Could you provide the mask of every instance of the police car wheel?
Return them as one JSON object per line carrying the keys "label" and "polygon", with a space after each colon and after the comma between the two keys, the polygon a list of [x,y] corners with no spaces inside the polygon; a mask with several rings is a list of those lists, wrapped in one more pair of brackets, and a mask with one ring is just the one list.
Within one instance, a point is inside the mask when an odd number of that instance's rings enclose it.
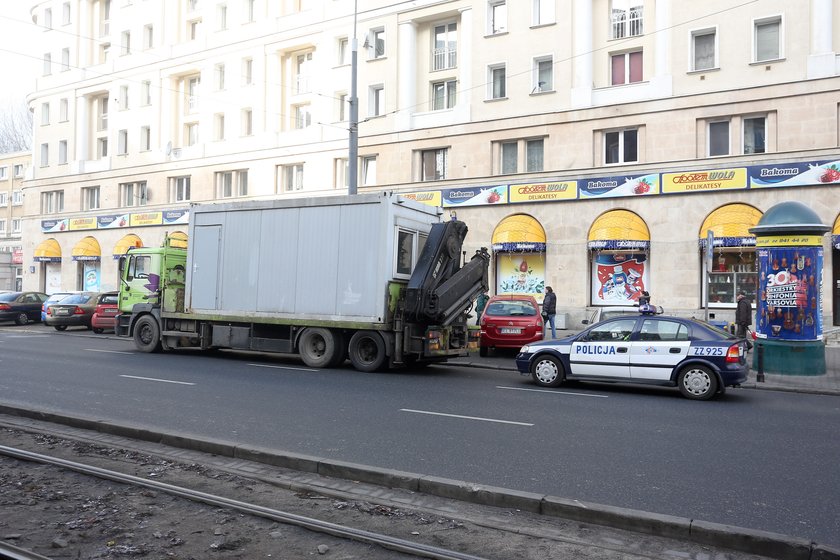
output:
{"label": "police car wheel", "polygon": [[531,368],[532,378],[537,385],[547,387],[558,387],[563,383],[565,375],[562,364],[555,357],[549,356],[541,356],[534,360]]}
{"label": "police car wheel", "polygon": [[707,400],[713,397],[717,391],[718,383],[715,374],[705,366],[693,365],[684,369],[680,374],[678,380],[678,384],[680,391],[684,397],[696,400]]}

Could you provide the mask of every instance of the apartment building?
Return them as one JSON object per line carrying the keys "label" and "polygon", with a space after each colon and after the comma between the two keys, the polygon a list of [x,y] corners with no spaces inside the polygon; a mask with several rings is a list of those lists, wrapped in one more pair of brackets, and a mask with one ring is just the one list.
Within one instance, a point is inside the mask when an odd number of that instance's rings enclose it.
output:
{"label": "apartment building", "polygon": [[774,204],[794,199],[807,203],[834,232],[823,241],[824,324],[840,323],[840,131],[840,64],[838,60],[840,0],[763,0],[747,3],[650,0],[279,0],[51,0],[32,3],[44,68],[29,102],[35,116],[33,178],[25,184],[24,285],[43,290],[116,287],[116,258],[131,245],[158,245],[166,234],[186,235],[190,204],[232,198],[317,196],[347,191],[352,52],[357,45],[359,190],[394,190],[456,214],[469,225],[465,257],[481,246],[493,247],[492,293],[540,293],[547,283],[558,293],[558,307],[577,323],[591,307],[630,303],[642,287],[670,312],[699,315],[708,307],[717,319],[732,320],[738,290],[758,299],[755,238],[749,231]]}
{"label": "apartment building", "polygon": [[22,228],[24,211],[23,202],[23,182],[26,173],[30,166],[31,156],[27,151],[8,154],[0,154],[0,290],[20,290],[23,282],[23,263]]}

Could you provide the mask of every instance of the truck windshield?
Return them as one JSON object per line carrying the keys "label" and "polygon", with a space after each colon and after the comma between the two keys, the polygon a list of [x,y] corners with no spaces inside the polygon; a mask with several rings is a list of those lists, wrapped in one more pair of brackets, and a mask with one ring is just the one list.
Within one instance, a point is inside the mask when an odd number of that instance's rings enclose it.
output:
{"label": "truck windshield", "polygon": [[127,279],[128,281],[138,278],[147,278],[150,261],[150,256],[137,256],[135,257],[131,257]]}

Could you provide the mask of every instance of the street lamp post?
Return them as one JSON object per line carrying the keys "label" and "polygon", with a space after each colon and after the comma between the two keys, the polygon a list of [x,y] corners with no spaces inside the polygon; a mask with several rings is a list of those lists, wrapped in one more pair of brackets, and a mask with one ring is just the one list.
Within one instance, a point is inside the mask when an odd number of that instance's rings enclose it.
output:
{"label": "street lamp post", "polygon": [[357,86],[357,63],[358,43],[356,34],[357,24],[357,10],[358,0],[354,0],[353,33],[351,48],[351,86],[349,102],[350,108],[348,170],[349,177],[348,188],[348,194],[353,195],[357,194],[358,173],[358,109]]}

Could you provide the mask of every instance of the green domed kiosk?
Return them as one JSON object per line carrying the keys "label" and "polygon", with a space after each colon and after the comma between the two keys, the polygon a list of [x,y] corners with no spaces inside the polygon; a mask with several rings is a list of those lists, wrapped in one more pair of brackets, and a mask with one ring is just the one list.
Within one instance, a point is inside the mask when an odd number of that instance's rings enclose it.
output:
{"label": "green domed kiosk", "polygon": [[756,348],[753,354],[753,368],[766,373],[785,375],[822,375],[826,373],[825,348],[823,340],[821,291],[823,263],[823,236],[831,229],[822,222],[812,209],[797,200],[775,204],[763,216],[756,226],[748,230],[755,235],[759,270],[755,322]]}

